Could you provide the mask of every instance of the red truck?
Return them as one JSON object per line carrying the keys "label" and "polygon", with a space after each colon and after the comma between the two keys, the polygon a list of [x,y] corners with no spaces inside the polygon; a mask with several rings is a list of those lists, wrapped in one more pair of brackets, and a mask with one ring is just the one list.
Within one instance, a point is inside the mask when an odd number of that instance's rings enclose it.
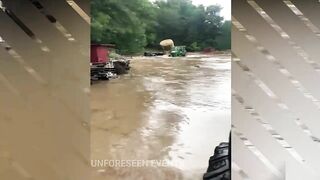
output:
{"label": "red truck", "polygon": [[131,62],[123,58],[121,59],[110,59],[110,53],[112,49],[115,49],[115,45],[109,44],[91,44],[91,58],[90,62],[91,70],[91,80],[107,80],[118,75],[126,73],[130,68],[129,65],[130,63]]}
{"label": "red truck", "polygon": [[94,64],[104,64],[110,61],[109,57],[110,49],[114,49],[115,47],[115,45],[109,44],[91,44],[91,63]]}

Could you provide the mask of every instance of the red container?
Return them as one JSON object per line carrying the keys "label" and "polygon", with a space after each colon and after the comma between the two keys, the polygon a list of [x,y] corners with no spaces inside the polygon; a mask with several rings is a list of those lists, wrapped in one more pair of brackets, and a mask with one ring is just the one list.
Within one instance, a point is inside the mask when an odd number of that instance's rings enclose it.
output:
{"label": "red container", "polygon": [[116,46],[109,44],[92,44],[91,47],[91,63],[94,64],[103,64],[109,62],[109,50],[110,48],[114,48]]}

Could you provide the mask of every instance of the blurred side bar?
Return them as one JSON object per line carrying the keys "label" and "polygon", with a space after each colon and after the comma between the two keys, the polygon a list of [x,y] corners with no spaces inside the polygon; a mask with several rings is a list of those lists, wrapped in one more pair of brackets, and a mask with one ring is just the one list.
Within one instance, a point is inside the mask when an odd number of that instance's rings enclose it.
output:
{"label": "blurred side bar", "polygon": [[[0,179],[13,180],[23,180],[28,179],[45,180],[86,180],[90,179],[90,134],[89,119],[90,115],[89,104],[90,70],[89,66],[90,34],[90,26],[82,16],[65,0],[46,1],[42,0],[2,0],[0,4],[0,123]],[[88,16],[90,12],[89,0],[74,1],[78,3],[77,10]]]}
{"label": "blurred side bar", "polygon": [[276,180],[296,180],[304,178],[312,180],[320,179],[320,157],[319,153],[320,123],[320,96],[319,92],[320,88],[319,53],[320,45],[319,35],[317,31],[319,23],[315,20],[317,15],[316,10],[320,8],[320,3],[312,0],[301,1],[259,0],[233,0],[232,7],[232,51],[233,55],[232,70],[232,88],[233,92],[232,103],[232,179],[237,180],[243,179]]}

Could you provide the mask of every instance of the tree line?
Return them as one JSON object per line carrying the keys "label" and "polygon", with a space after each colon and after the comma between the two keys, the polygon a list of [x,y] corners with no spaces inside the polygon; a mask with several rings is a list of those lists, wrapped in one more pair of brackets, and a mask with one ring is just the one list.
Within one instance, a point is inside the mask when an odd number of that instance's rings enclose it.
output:
{"label": "tree line", "polygon": [[192,4],[192,0],[157,0],[153,3],[148,0],[92,0],[92,29],[91,38],[94,43],[109,43],[116,44],[117,48],[124,54],[132,54],[142,52],[146,49],[155,49],[159,48],[159,42],[164,39],[173,39],[176,45],[185,45],[188,51],[199,51],[208,48],[213,48],[221,50],[230,49],[231,43],[231,21],[226,21],[219,15],[222,9],[219,5],[214,5],[206,7],[202,5],[198,6]]}

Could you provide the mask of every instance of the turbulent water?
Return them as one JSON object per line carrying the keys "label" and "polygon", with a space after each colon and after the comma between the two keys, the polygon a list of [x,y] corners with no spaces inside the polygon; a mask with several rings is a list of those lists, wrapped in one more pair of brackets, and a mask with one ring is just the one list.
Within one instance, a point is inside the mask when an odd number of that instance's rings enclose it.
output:
{"label": "turbulent water", "polygon": [[100,180],[170,180],[181,179],[200,180],[208,165],[209,157],[213,155],[214,149],[220,142],[227,141],[230,129],[230,122],[231,64],[229,55],[219,55],[205,56],[196,55],[184,58],[153,58],[139,57],[132,60],[130,73],[119,78],[105,82],[93,83],[91,91],[92,123],[92,159],[105,160],[165,160],[169,165],[165,167],[149,167],[137,168],[101,167],[95,169],[95,179]]}

